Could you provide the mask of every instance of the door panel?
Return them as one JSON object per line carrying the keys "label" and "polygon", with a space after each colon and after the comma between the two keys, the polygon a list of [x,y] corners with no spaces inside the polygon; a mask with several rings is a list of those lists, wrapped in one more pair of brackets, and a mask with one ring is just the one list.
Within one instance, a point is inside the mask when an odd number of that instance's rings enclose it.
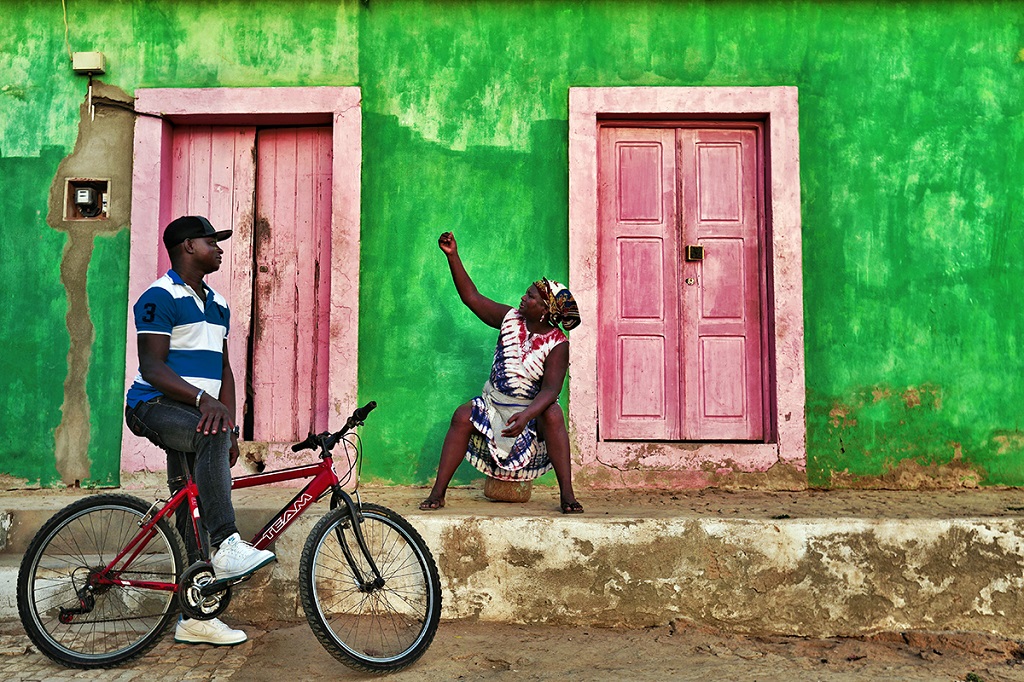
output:
{"label": "door panel", "polygon": [[717,319],[738,321],[743,319],[745,309],[742,284],[744,277],[745,267],[742,240],[705,238],[699,240],[708,255],[701,266],[702,274],[702,285],[700,298],[701,308],[700,313],[703,320]]}
{"label": "door panel", "polygon": [[681,200],[681,238],[688,244],[704,245],[704,260],[683,263],[684,277],[694,277],[699,285],[683,289],[682,362],[684,369],[685,418],[681,437],[685,440],[760,440],[764,438],[762,405],[763,401],[761,342],[761,221],[758,187],[757,131],[750,129],[679,129],[679,166],[682,179]]}
{"label": "door panel", "polygon": [[332,142],[330,128],[264,129],[257,138],[258,155],[255,292],[251,396],[254,440],[278,442],[301,439],[310,429],[321,430],[327,427],[327,396],[329,326],[326,315],[320,314],[329,294]]}
{"label": "door panel", "polygon": [[736,336],[729,337],[705,337],[700,339],[700,362],[702,383],[704,388],[702,396],[703,418],[741,418],[746,411],[745,390],[745,338]]}
{"label": "door panel", "polygon": [[[742,220],[744,206],[741,198],[740,163],[740,146],[734,143],[728,144],[704,144],[697,145],[697,183],[698,218],[700,222],[731,222],[736,223]],[[694,131],[686,131],[684,139],[689,138]]]}
{"label": "door panel", "polygon": [[677,276],[675,136],[672,130],[606,128],[601,131],[599,166],[599,213],[598,284],[601,300],[599,319],[600,432],[603,438],[667,439],[678,431],[680,378],[677,351],[679,343]]}
{"label": "door panel", "polygon": [[[223,268],[207,277],[209,284],[228,299],[233,318],[228,343],[236,385],[237,405],[242,406],[248,387],[253,415],[253,440],[278,442],[300,440],[310,428],[321,430],[327,427],[329,377],[326,362],[330,331],[326,313],[329,298],[332,142],[331,128],[274,129],[257,132],[254,127],[204,126],[175,126],[172,135],[171,215],[205,214],[217,229],[233,229],[233,236],[220,244],[225,251]],[[253,338],[252,377],[247,376],[250,331]],[[158,263],[162,273],[170,266],[165,250],[161,248]]]}
{"label": "door panel", "polygon": [[[220,243],[224,256],[221,269],[207,276],[206,282],[228,300],[231,313],[231,327],[227,341],[236,389],[236,401],[239,407],[243,404],[246,381],[246,364],[248,337],[250,329],[252,285],[252,223],[255,179],[254,149],[256,132],[255,127],[201,126],[175,126],[172,133],[171,200],[171,216],[192,215],[206,216],[217,230],[230,229],[234,231],[232,237]],[[166,272],[170,265],[166,250],[161,247],[158,251],[159,274]]]}
{"label": "door panel", "polygon": [[666,151],[663,144],[656,140],[621,140],[617,146],[615,163],[620,184],[618,189],[617,214],[620,222],[641,221],[664,223],[664,217],[662,160]]}
{"label": "door panel", "polygon": [[651,296],[651,291],[663,291],[663,243],[661,239],[623,238],[618,240],[620,276],[619,281],[619,299],[621,303],[621,318],[626,319],[645,319],[658,320],[664,318],[664,296]]}
{"label": "door panel", "polygon": [[665,420],[665,379],[664,372],[666,364],[665,340],[664,336],[624,336],[619,339],[622,378],[621,385],[621,418],[644,418],[658,420]]}
{"label": "door panel", "polygon": [[[599,422],[600,438],[630,440],[763,440],[762,313],[763,297],[762,214],[760,189],[759,129],[750,127],[602,127],[599,135],[598,196],[598,319]],[[686,260],[686,245],[704,246],[704,259]]]}

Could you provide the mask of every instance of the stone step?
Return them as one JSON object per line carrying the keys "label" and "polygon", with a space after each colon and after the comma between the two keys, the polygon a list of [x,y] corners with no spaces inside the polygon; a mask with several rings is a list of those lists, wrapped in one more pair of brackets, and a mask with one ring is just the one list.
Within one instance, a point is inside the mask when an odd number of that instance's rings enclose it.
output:
{"label": "stone step", "polygon": [[[786,634],[816,637],[853,636],[893,630],[954,630],[990,632],[1014,639],[1024,635],[1024,490],[941,492],[846,491],[785,493],[710,491],[643,493],[588,491],[580,496],[588,513],[567,517],[557,513],[557,491],[539,486],[527,504],[489,503],[478,489],[452,489],[444,510],[422,513],[415,506],[427,491],[404,488],[364,489],[362,499],[395,509],[417,527],[434,554],[441,576],[445,618],[477,618],[490,621],[640,627],[679,621],[713,626],[747,634]],[[299,559],[307,534],[328,505],[322,503],[283,533],[273,548],[280,560],[237,588],[230,609],[237,618],[258,622],[303,618],[296,590]],[[50,515],[76,497],[71,493],[48,495],[36,492],[0,498],[11,519],[11,533],[0,556],[0,619],[17,617],[13,594],[18,562],[34,531]],[[282,489],[239,490],[234,497],[240,529],[249,538],[293,496]],[[128,491],[148,500],[146,491]]]}

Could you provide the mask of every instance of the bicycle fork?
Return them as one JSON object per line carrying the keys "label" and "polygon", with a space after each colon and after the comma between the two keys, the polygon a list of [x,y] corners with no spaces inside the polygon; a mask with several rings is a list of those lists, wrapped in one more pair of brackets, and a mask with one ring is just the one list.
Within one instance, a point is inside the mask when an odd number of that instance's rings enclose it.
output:
{"label": "bicycle fork", "polygon": [[334,486],[333,494],[331,500],[331,509],[339,507],[339,497],[348,509],[349,517],[352,521],[351,528],[357,544],[370,570],[369,572],[362,570],[344,537],[342,525],[335,528],[335,534],[343,552],[358,582],[358,591],[368,594],[383,588],[386,582],[372,558],[361,529],[362,521],[361,509],[350,496],[339,486]]}

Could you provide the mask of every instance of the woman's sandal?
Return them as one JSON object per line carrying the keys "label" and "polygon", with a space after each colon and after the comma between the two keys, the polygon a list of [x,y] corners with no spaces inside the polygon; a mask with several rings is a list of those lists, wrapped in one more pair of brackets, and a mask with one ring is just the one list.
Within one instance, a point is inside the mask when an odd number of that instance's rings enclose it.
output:
{"label": "woman's sandal", "polygon": [[445,507],[445,502],[444,498],[439,499],[429,498],[429,497],[419,504],[419,510],[429,511],[436,510]]}
{"label": "woman's sandal", "polygon": [[571,502],[561,502],[561,512],[564,514],[580,514],[584,513],[584,508],[579,502],[575,500]]}

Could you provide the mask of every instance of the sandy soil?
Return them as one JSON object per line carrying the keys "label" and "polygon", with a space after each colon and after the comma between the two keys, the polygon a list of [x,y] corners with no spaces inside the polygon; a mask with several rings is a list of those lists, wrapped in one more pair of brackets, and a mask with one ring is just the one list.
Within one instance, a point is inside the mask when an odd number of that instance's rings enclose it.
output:
{"label": "sandy soil", "polygon": [[[901,682],[960,680],[1003,682],[1024,680],[1024,651],[1018,642],[975,634],[941,633],[884,634],[867,639],[835,639],[819,640],[783,637],[750,638],[678,625],[642,630],[619,630],[506,625],[465,621],[442,622],[434,642],[422,659],[406,670],[388,677],[392,680],[634,680],[638,682],[677,680],[745,682],[775,680],[848,682],[874,680]],[[283,679],[316,679],[328,672],[334,680],[363,678],[340,665],[321,647],[304,624],[270,625],[254,637],[253,653],[231,679],[236,680],[278,682]]]}
{"label": "sandy soil", "polygon": [[[663,682],[667,680],[742,682],[790,681],[797,682],[861,682],[868,679],[889,682],[1024,682],[1024,650],[1020,643],[996,637],[964,633],[894,633],[855,639],[812,639],[785,637],[743,637],[677,624],[666,627],[636,630],[507,625],[468,621],[442,622],[432,645],[417,663],[386,678],[398,682],[418,680],[551,680]],[[153,651],[125,666],[112,669],[76,670],[56,665],[36,651],[16,621],[0,623],[0,679],[22,682],[90,680],[130,682],[185,679],[248,682],[281,682],[285,680],[365,680],[371,677],[351,670],[336,660],[321,646],[305,623],[269,623],[258,627],[225,619],[247,631],[251,640],[237,647],[175,644],[169,631]]]}

